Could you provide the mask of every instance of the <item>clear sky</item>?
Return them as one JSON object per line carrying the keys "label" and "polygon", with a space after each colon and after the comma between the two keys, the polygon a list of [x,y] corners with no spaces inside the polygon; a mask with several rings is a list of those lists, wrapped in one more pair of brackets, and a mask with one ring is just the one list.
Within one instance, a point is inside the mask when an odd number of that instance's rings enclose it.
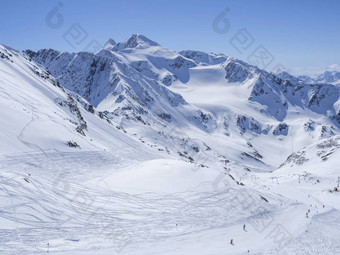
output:
{"label": "clear sky", "polygon": [[223,53],[246,61],[262,45],[269,55],[270,60],[265,67],[269,71],[279,64],[292,71],[305,70],[309,72],[323,69],[330,65],[340,65],[340,0],[240,0],[225,1],[217,0],[74,0],[0,0],[0,43],[22,50],[27,48],[35,50],[43,48],[52,48],[69,51],[80,51],[95,43],[102,45],[111,37],[117,42],[123,41],[132,34],[139,33],[144,35],[164,46],[176,50],[191,49],[209,52]]}

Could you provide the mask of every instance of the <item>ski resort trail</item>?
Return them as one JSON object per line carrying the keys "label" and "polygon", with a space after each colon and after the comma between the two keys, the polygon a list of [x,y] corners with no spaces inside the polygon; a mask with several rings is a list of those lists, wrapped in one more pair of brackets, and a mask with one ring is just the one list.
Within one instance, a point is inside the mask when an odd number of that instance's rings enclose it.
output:
{"label": "ski resort trail", "polygon": [[[100,177],[122,173],[119,169],[125,165],[128,169],[132,163],[117,158],[106,152],[59,153],[50,151],[47,156],[41,153],[1,156],[2,177],[0,181],[0,190],[2,199],[1,214],[2,231],[1,248],[5,252],[25,254],[46,252],[46,244],[50,243],[50,253],[94,254],[100,246],[101,254],[176,254],[221,254],[243,254],[249,249],[254,254],[265,254],[269,251],[281,252],[285,246],[296,245],[295,240],[311,234],[315,239],[321,232],[323,215],[330,213],[330,208],[320,209],[317,215],[313,210],[310,218],[304,217],[310,203],[316,204],[312,197],[304,203],[292,201],[269,191],[266,196],[276,200],[270,207],[257,194],[257,189],[244,193],[244,190],[232,188],[227,192],[216,193],[212,187],[212,183],[203,182],[183,192],[157,192],[150,186],[150,193],[145,190],[141,193],[122,191],[113,183]],[[235,243],[232,247],[228,242],[232,237]],[[242,229],[243,223],[247,225],[247,232]],[[166,164],[179,164],[168,160]],[[149,163],[159,165],[158,161]],[[138,182],[134,183],[138,191]],[[340,214],[336,209],[334,215]],[[330,240],[330,246],[335,244]]]}

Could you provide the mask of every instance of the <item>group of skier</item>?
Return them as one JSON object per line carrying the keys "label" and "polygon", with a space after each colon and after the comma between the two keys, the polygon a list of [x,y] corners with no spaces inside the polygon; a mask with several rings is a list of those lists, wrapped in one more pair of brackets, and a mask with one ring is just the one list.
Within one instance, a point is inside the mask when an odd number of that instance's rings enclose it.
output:
{"label": "group of skier", "polygon": [[[309,215],[311,211],[309,208],[308,211],[306,213],[306,218],[309,218]],[[325,208],[325,205],[323,205],[322,208]],[[315,207],[316,208],[318,208],[316,204]],[[318,215],[318,210],[316,212]],[[309,206],[312,207],[312,205]]]}
{"label": "group of skier", "polygon": [[[230,241],[231,246],[232,245],[234,245],[234,242],[232,238]],[[246,231],[246,226],[244,223],[243,228],[243,230]],[[248,252],[249,254],[249,249]]]}

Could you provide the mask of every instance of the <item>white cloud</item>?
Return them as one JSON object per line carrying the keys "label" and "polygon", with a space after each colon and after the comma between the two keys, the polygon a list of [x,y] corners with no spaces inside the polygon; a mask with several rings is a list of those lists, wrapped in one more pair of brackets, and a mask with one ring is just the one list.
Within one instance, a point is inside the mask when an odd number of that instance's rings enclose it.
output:
{"label": "white cloud", "polygon": [[333,64],[327,67],[327,71],[339,71],[340,73],[340,65],[336,64]]}

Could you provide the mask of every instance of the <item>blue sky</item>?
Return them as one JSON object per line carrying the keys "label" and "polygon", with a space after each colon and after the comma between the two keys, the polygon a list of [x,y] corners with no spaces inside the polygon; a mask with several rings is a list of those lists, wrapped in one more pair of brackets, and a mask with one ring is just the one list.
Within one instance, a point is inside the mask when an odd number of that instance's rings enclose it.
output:
{"label": "blue sky", "polygon": [[[340,65],[340,1],[336,0],[319,1],[313,0],[239,0],[231,1],[211,0],[207,1],[195,0],[92,0],[63,0],[59,1],[47,0],[1,0],[0,28],[1,34],[0,43],[22,50],[27,48],[35,50],[43,48],[52,48],[69,51],[79,51],[83,50],[95,41],[102,45],[111,37],[116,41],[123,41],[132,34],[141,33],[164,46],[175,50],[192,49],[226,54],[248,62],[249,56],[259,47],[263,47],[270,54],[272,61],[265,67],[268,71],[280,64],[290,70],[295,71],[300,69],[309,72],[316,72],[332,64]],[[75,43],[70,39],[78,30],[80,39]]]}

